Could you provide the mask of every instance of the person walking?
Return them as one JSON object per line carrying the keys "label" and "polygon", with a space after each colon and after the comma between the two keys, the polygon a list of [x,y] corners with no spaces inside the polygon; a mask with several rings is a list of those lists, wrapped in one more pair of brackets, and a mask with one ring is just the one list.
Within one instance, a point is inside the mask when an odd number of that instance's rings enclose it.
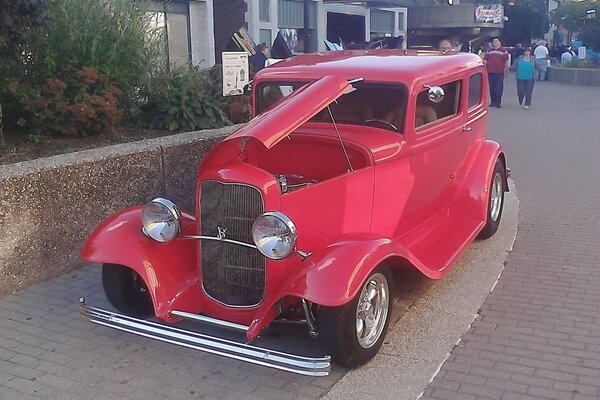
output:
{"label": "person walking", "polygon": [[546,73],[548,65],[548,61],[549,51],[544,40],[540,40],[538,43],[538,46],[536,46],[533,54],[535,58],[537,67],[536,77],[538,81],[544,81],[546,77]]}
{"label": "person walking", "polygon": [[525,48],[523,55],[518,58],[514,63],[516,71],[517,89],[517,94],[520,107],[521,105],[524,109],[528,109],[531,105],[533,91],[535,79],[535,72],[537,68],[534,57],[532,57],[530,48]]}
{"label": "person walking", "polygon": [[508,72],[508,63],[509,57],[508,52],[505,48],[501,46],[501,42],[499,38],[494,38],[492,42],[492,48],[485,53],[484,62],[487,68],[490,96],[490,107],[494,107],[501,108],[501,103],[503,92],[505,74]]}

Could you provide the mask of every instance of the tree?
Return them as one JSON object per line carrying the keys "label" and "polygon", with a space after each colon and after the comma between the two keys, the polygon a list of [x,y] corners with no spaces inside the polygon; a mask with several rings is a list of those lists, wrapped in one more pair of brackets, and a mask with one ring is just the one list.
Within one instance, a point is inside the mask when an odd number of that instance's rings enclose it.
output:
{"label": "tree", "polygon": [[[553,24],[560,26],[566,29],[570,32],[579,32],[584,45],[588,46],[596,50],[600,50],[600,2],[597,0],[583,0],[578,2],[570,2],[572,1],[562,2],[551,14],[551,20]],[[593,10],[593,13],[587,13]]]}
{"label": "tree", "polygon": [[[22,64],[22,58],[26,56],[28,52],[26,50],[28,38],[33,28],[47,25],[46,12],[47,7],[46,0],[0,0],[0,85],[2,85],[5,77],[9,75],[8,71],[18,69]],[[0,147],[4,146],[2,105],[0,101]]]}
{"label": "tree", "polygon": [[541,37],[548,32],[548,22],[547,18],[548,6],[548,0],[504,0],[505,14],[508,18],[504,25],[503,36],[507,44],[524,43],[530,43],[532,38],[537,37]]}

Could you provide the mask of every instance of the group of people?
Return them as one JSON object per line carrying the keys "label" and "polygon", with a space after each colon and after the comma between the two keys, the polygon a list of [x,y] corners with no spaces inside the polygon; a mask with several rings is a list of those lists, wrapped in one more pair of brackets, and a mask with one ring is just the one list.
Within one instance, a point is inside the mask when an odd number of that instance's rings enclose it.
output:
{"label": "group of people", "polygon": [[[540,40],[534,50],[529,46],[519,48],[515,55],[515,60],[510,68],[516,72],[517,96],[520,106],[525,109],[529,109],[531,105],[535,80],[544,81],[546,78],[546,74],[549,62],[549,52],[545,42]],[[509,54],[506,48],[501,46],[501,42],[499,38],[494,38],[492,42],[492,48],[483,54],[483,59],[488,71],[488,75],[490,96],[490,107],[494,107],[501,108],[501,103],[503,92],[504,79],[509,69]]]}

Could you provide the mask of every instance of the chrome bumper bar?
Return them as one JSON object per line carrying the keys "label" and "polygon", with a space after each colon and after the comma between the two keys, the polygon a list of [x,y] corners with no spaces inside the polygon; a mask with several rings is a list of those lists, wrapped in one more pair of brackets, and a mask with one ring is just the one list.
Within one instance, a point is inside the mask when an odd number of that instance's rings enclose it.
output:
{"label": "chrome bumper bar", "polygon": [[329,356],[318,358],[304,357],[258,347],[177,328],[163,324],[137,319],[98,308],[87,306],[83,297],[80,301],[80,313],[94,323],[141,336],[217,355],[298,374],[310,376],[328,376],[331,365]]}

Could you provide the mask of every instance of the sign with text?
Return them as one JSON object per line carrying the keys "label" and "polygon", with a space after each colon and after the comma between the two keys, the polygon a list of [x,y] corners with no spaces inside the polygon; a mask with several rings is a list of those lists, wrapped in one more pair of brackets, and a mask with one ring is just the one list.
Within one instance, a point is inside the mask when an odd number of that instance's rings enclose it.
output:
{"label": "sign with text", "polygon": [[479,4],[475,6],[475,11],[474,15],[475,19],[475,23],[492,23],[497,24],[503,22],[504,14],[503,5],[499,4],[489,4],[485,5]]}
{"label": "sign with text", "polygon": [[244,94],[244,88],[249,82],[249,71],[248,54],[245,52],[222,52],[223,84],[223,96],[232,96]]}

